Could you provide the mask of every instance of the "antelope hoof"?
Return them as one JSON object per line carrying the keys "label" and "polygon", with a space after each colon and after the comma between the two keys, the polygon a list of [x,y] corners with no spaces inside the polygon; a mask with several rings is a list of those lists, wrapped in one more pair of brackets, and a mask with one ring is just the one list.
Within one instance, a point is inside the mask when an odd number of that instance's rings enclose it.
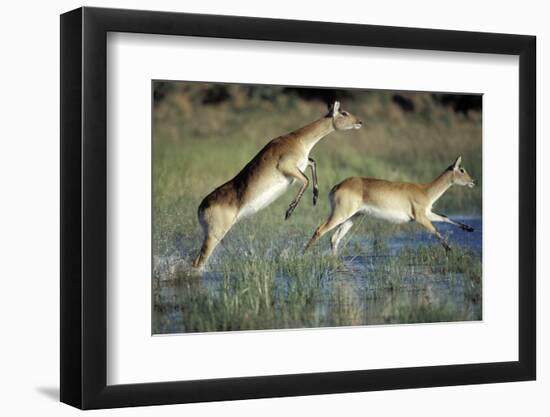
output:
{"label": "antelope hoof", "polygon": [[316,186],[313,190],[313,205],[316,205],[318,199],[319,193],[318,187],[317,189]]}
{"label": "antelope hoof", "polygon": [[197,269],[201,267],[201,257],[199,254],[194,260],[192,264],[193,268]]}
{"label": "antelope hoof", "polygon": [[313,242],[310,240],[304,248],[302,252],[302,256],[303,255],[308,251],[311,246],[312,246]]}
{"label": "antelope hoof", "polygon": [[291,204],[287,210],[285,214],[285,220],[288,220],[292,214],[296,206],[296,205]]}
{"label": "antelope hoof", "polygon": [[465,231],[469,232],[473,232],[474,230],[474,228],[470,226],[466,225],[462,225],[462,229]]}
{"label": "antelope hoof", "polygon": [[446,255],[447,255],[451,252],[451,248],[447,243],[443,243],[443,246],[445,250]]}
{"label": "antelope hoof", "polygon": [[198,263],[194,262],[192,266],[193,266],[192,270],[191,271],[191,275],[201,276],[203,273],[205,269],[205,267],[204,263]]}

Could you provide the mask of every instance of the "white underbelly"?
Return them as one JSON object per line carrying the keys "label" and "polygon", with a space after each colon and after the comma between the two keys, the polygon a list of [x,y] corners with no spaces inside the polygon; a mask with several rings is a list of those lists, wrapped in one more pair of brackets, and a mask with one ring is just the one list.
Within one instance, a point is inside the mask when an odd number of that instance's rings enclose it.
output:
{"label": "white underbelly", "polygon": [[[266,207],[272,203],[286,191],[287,191],[296,180],[291,177],[286,177],[282,175],[278,175],[277,179],[271,181],[254,194],[239,212],[238,219],[252,215]],[[308,155],[298,164],[298,168],[304,173],[308,165]]]}
{"label": "white underbelly", "polygon": [[307,156],[298,164],[298,167],[304,174],[308,165],[308,158]]}
{"label": "white underbelly", "polygon": [[406,223],[412,220],[409,215],[403,211],[382,209],[376,207],[370,206],[365,206],[359,211],[363,214],[377,219],[384,220],[389,222],[399,224]]}
{"label": "white underbelly", "polygon": [[271,184],[262,191],[257,193],[252,197],[249,200],[241,210],[238,217],[241,218],[249,216],[261,210],[271,204],[287,190],[294,181],[281,176],[281,179]]}

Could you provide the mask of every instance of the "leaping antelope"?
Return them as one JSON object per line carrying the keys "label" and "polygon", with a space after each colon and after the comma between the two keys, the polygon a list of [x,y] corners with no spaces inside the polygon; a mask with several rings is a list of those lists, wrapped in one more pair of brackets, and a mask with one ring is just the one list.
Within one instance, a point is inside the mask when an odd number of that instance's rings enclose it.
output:
{"label": "leaping antelope", "polygon": [[311,168],[313,180],[313,203],[317,204],[318,190],[316,170],[316,162],[308,155],[318,141],[335,130],[360,129],[362,121],[349,113],[340,109],[340,103],[335,101],[325,116],[301,128],[272,140],[231,180],[217,188],[204,198],[198,209],[198,217],[204,233],[204,240],[199,253],[193,263],[194,267],[202,269],[215,248],[236,222],[266,207],[285,192],[296,180],[302,184],[300,189],[285,213],[285,219],[289,218],[306,190],[310,182],[304,172],[308,166]]}
{"label": "leaping antelope", "polygon": [[304,252],[324,234],[337,227],[337,229],[331,238],[331,245],[333,253],[337,253],[339,243],[352,226],[355,219],[361,215],[365,215],[399,224],[409,222],[414,220],[436,236],[448,253],[451,248],[431,222],[444,222],[452,224],[468,232],[473,232],[473,228],[465,224],[452,220],[446,216],[432,212],[432,205],[453,185],[474,187],[475,182],[464,168],[460,167],[461,156],[432,182],[424,184],[397,182],[361,177],[350,177],[333,187],[329,194],[331,206],[331,212],[326,222],[319,226],[306,246]]}

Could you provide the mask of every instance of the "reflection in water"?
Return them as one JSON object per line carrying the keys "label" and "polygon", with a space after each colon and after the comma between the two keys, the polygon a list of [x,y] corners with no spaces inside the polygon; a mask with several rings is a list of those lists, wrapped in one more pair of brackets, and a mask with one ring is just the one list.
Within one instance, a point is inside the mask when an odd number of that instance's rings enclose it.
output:
{"label": "reflection in water", "polygon": [[[239,303],[243,303],[250,288],[227,288],[233,284],[222,271],[207,272],[201,276],[183,275],[178,279],[154,280],[153,333],[176,333],[226,330],[355,325],[476,320],[481,320],[481,278],[482,222],[480,218],[461,219],[475,228],[474,233],[466,233],[445,224],[439,224],[438,228],[460,255],[453,255],[454,266],[445,256],[429,257],[440,245],[425,232],[403,233],[385,239],[382,250],[376,248],[377,243],[360,236],[354,236],[348,244],[350,248],[360,246],[374,248],[354,256],[345,256],[337,268],[314,279],[300,280],[279,271],[271,284],[259,277],[257,305],[252,301],[251,313],[245,312],[243,317],[232,318],[243,311]],[[473,267],[479,268],[479,282],[473,282],[468,270]],[[247,314],[265,315],[267,319],[262,322],[253,320]],[[246,326],[238,325],[241,319],[254,324]],[[232,293],[231,299],[223,299]]]}

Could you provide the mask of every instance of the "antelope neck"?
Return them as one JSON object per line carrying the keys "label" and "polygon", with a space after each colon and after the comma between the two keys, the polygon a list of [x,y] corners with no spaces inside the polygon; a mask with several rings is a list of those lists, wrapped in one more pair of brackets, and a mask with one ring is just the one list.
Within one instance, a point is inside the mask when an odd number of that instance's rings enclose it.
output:
{"label": "antelope neck", "polygon": [[430,183],[426,184],[426,190],[429,197],[432,202],[433,203],[439,199],[452,185],[452,171],[448,170],[444,172],[433,181]]}
{"label": "antelope neck", "polygon": [[324,117],[317,120],[295,131],[295,134],[309,152],[318,141],[335,130],[333,125],[333,121],[331,117]]}

